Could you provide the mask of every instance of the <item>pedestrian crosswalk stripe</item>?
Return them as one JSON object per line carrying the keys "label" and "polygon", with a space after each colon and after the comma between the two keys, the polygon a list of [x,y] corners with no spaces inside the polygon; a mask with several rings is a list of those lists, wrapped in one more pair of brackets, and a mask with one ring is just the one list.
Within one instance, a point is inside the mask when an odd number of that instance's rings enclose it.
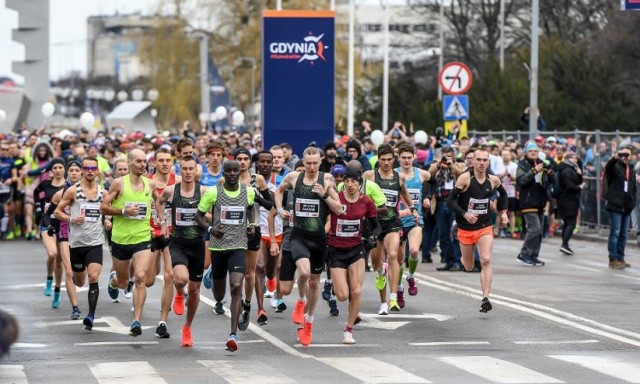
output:
{"label": "pedestrian crosswalk stripe", "polygon": [[351,376],[363,382],[374,384],[397,383],[429,383],[431,382],[388,363],[371,358],[353,357],[355,358],[337,357],[335,358],[318,358],[318,360]]}
{"label": "pedestrian crosswalk stripe", "polygon": [[634,383],[640,383],[640,366],[636,364],[632,364],[608,357],[596,356],[566,355],[548,355],[548,357],[575,364],[577,364],[588,369],[594,370],[608,376],[614,377],[627,382]]}
{"label": "pedestrian crosswalk stripe", "polygon": [[287,376],[280,373],[269,365],[253,360],[250,365],[243,361],[200,360],[199,363],[210,369],[226,381],[231,384],[261,383],[262,384],[295,384],[296,382]]}
{"label": "pedestrian crosswalk stripe", "polygon": [[457,356],[453,357],[442,357],[439,359],[446,363],[490,381],[497,383],[523,384],[527,383],[531,384],[562,383],[564,382],[537,372],[522,366],[503,360],[487,356]]}
{"label": "pedestrian crosswalk stripe", "polygon": [[134,361],[132,362],[112,362],[106,363],[90,364],[90,369],[99,384],[124,384],[128,383],[145,384],[167,384],[161,377],[159,373],[146,361]]}
{"label": "pedestrian crosswalk stripe", "polygon": [[22,365],[0,365],[0,383],[24,384],[28,383],[26,374]]}

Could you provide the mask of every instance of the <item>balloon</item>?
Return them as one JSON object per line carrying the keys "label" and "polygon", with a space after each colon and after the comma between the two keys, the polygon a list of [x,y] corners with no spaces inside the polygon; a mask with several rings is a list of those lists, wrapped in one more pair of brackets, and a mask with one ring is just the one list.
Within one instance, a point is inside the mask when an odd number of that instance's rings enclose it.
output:
{"label": "balloon", "polygon": [[49,118],[49,117],[53,116],[53,115],[55,111],[55,107],[52,103],[48,102],[47,102],[45,103],[44,103],[41,110],[42,114],[45,118]]}
{"label": "balloon", "polygon": [[379,130],[376,130],[372,132],[370,137],[373,144],[377,146],[378,146],[384,143],[384,136],[383,132]]}
{"label": "balloon", "polygon": [[66,130],[63,130],[58,133],[58,137],[62,139],[63,139],[68,136],[72,136],[73,135],[70,131],[65,129]]}
{"label": "balloon", "polygon": [[144,91],[141,89],[134,89],[132,92],[132,99],[135,101],[142,101],[144,97]]}
{"label": "balloon", "polygon": [[417,131],[414,136],[415,143],[420,144],[426,144],[428,139],[428,137],[427,133],[421,130],[419,131]]}
{"label": "balloon", "polygon": [[216,108],[215,113],[219,120],[225,119],[227,116],[227,110],[224,106],[220,106]]}
{"label": "balloon", "polygon": [[243,112],[239,110],[236,110],[232,115],[232,119],[233,125],[238,126],[240,126],[244,124],[245,120],[245,116]]}
{"label": "balloon", "polygon": [[158,114],[158,113],[157,109],[154,108],[150,110],[150,113],[153,118],[156,118]]}
{"label": "balloon", "polygon": [[7,116],[5,111],[0,109],[0,123],[1,123],[5,120]]}
{"label": "balloon", "polygon": [[149,90],[147,96],[150,101],[154,101],[158,99],[159,95],[159,93],[157,89],[153,88]]}
{"label": "balloon", "polygon": [[93,114],[90,112],[84,112],[80,117],[80,122],[82,127],[88,129],[93,127],[95,122],[95,118]]}
{"label": "balloon", "polygon": [[124,90],[122,90],[117,93],[117,97],[118,101],[123,102],[127,100],[128,98],[128,93]]}

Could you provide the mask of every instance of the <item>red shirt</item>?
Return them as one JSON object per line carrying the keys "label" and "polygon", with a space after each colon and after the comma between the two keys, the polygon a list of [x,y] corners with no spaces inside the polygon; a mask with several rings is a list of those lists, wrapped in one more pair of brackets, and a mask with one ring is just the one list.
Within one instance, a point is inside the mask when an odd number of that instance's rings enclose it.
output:
{"label": "red shirt", "polygon": [[[150,223],[152,230],[152,237],[161,237],[162,235],[161,226],[156,222],[157,218],[155,207],[155,200],[152,206],[152,213]],[[167,220],[169,233],[171,232],[172,217],[171,212],[170,202],[165,202],[165,220]],[[158,196],[162,195],[164,189],[167,187],[175,184],[176,175],[172,172],[170,173],[168,182],[165,188],[156,188]],[[153,179],[155,174],[151,174],[148,178]]]}
{"label": "red shirt", "polygon": [[327,244],[336,248],[343,249],[349,249],[361,244],[362,238],[362,218],[377,217],[377,211],[375,205],[371,199],[364,194],[360,193],[357,201],[353,203],[347,201],[343,191],[338,193],[342,207],[342,213],[338,215],[331,213],[331,227],[328,236]]}

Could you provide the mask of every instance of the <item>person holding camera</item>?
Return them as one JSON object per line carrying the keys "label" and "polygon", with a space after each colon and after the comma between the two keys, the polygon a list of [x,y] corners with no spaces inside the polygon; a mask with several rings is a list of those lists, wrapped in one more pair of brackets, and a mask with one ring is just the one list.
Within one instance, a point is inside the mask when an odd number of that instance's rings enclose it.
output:
{"label": "person holding camera", "polygon": [[558,216],[563,219],[562,244],[559,250],[566,255],[573,255],[574,253],[569,246],[569,241],[572,236],[577,223],[577,218],[580,208],[580,198],[581,192],[584,186],[583,182],[582,171],[579,162],[579,158],[575,152],[570,151],[565,154],[563,162],[559,166],[558,178],[559,178],[560,193],[558,199]]}
{"label": "person holding camera", "polygon": [[545,163],[539,159],[539,154],[540,148],[534,143],[529,143],[525,149],[525,158],[519,161],[516,173],[516,183],[519,194],[519,202],[521,210],[526,222],[526,235],[520,252],[517,256],[517,259],[528,265],[541,266],[546,264],[538,259],[543,236],[544,209],[548,201],[547,186],[555,176],[550,163]]}
{"label": "person holding camera", "polygon": [[608,160],[605,166],[605,174],[603,182],[603,194],[605,198],[605,204],[608,214],[610,222],[610,230],[608,242],[609,264],[609,268],[621,269],[631,267],[624,259],[625,248],[630,216],[633,209],[636,203],[636,176],[630,163],[633,146],[626,146],[620,150]]}

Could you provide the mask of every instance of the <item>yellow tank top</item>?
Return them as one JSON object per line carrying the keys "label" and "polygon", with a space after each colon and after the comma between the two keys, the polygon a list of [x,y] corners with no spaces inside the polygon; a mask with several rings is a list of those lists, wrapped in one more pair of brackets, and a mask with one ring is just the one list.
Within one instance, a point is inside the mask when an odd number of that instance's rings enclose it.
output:
{"label": "yellow tank top", "polygon": [[140,207],[138,215],[133,217],[117,215],[113,216],[113,222],[112,241],[117,244],[126,245],[136,244],[151,240],[150,224],[151,208],[153,202],[151,193],[149,187],[149,180],[145,177],[140,177],[144,187],[142,191],[136,191],[132,190],[130,180],[130,175],[123,176],[124,190],[123,194],[113,201],[112,207],[120,209],[136,204]]}

